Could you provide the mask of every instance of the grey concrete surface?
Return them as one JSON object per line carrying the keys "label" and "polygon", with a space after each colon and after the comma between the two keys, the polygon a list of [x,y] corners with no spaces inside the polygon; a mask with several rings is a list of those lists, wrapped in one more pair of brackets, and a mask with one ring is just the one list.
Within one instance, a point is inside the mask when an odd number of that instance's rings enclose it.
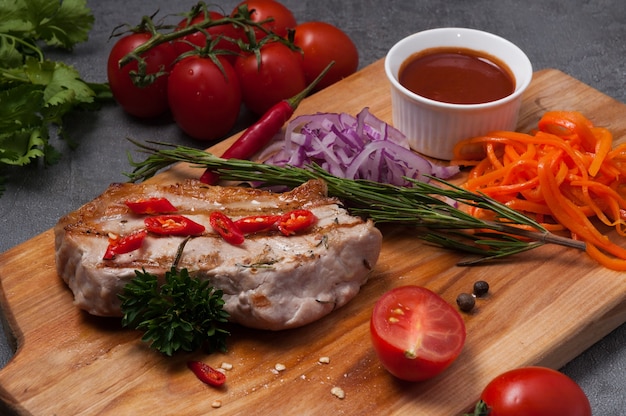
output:
{"label": "grey concrete surface", "polygon": [[[556,68],[622,102],[626,102],[626,11],[622,0],[498,0],[452,0],[438,1],[416,0],[283,0],[300,22],[320,20],[335,24],[348,33],[359,49],[361,69],[382,57],[396,41],[413,32],[435,27],[454,26],[475,28],[495,33],[517,44],[529,55],[535,69]],[[126,180],[122,173],[130,170],[126,155],[133,147],[124,139],[129,136],[139,140],[153,139],[198,146],[169,122],[140,122],[125,115],[118,106],[110,105],[97,112],[77,115],[71,119],[71,133],[81,144],[72,152],[54,138],[54,143],[63,149],[63,159],[56,165],[44,169],[39,166],[9,170],[6,193],[0,199],[0,252],[7,250],[54,226],[59,217],[97,196],[112,182]],[[562,371],[579,383],[590,399],[595,416],[626,416],[626,323],[622,325],[565,366]],[[113,28],[122,23],[137,23],[141,17],[160,9],[159,15],[183,12],[192,6],[194,1],[152,0],[87,0],[97,19],[88,42],[80,45],[71,53],[57,53],[52,56],[75,66],[87,81],[106,82],[106,60],[113,41],[107,40]],[[5,365],[14,353],[5,336],[0,336],[0,365]],[[229,12],[237,1],[213,1]],[[237,128],[241,128],[252,120],[244,114]]]}

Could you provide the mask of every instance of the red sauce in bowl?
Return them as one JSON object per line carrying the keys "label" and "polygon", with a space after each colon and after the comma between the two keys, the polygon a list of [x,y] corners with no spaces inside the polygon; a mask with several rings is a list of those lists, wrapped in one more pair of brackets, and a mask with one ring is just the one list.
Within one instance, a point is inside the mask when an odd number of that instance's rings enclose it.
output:
{"label": "red sauce in bowl", "polygon": [[423,97],[442,102],[458,104],[479,104],[498,100],[507,96],[515,91],[515,80],[509,68],[501,61],[484,53],[465,48],[444,47],[428,49],[413,55],[402,64],[399,73],[399,81],[402,86]]}

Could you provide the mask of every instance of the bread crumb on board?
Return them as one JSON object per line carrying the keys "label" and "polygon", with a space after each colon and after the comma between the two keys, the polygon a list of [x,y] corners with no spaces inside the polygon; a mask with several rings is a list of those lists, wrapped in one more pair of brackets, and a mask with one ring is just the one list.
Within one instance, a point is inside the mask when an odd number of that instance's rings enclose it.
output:
{"label": "bread crumb on board", "polygon": [[345,397],[345,393],[343,389],[340,387],[336,386],[332,388],[331,389],[331,394],[335,396],[340,399],[344,399]]}

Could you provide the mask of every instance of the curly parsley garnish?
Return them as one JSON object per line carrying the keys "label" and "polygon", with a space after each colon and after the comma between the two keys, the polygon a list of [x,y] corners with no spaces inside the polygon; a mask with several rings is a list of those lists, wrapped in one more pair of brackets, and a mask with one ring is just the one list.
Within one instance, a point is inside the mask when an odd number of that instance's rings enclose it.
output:
{"label": "curly parsley garnish", "polygon": [[228,321],[229,314],[223,308],[222,291],[209,286],[209,281],[191,277],[185,268],[178,270],[174,266],[165,275],[165,283],[159,286],[158,277],[145,271],[135,271],[136,275],[125,287],[119,297],[122,302],[121,309],[123,314],[122,325],[144,331],[142,341],[150,343],[151,347],[168,356],[178,351],[193,351],[206,344],[207,352],[226,351],[226,337],[231,334],[220,326]]}

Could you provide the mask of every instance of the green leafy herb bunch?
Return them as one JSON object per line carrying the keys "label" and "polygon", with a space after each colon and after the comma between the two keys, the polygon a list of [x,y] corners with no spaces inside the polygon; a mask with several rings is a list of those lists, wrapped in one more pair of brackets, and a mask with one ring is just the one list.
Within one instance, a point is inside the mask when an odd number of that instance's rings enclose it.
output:
{"label": "green leafy herb bunch", "polygon": [[56,133],[71,146],[76,146],[67,136],[64,126],[64,116],[72,110],[97,108],[100,99],[112,99],[108,85],[91,83],[82,80],[77,70],[65,63],[48,59],[43,52],[49,48],[72,50],[75,45],[86,40],[94,22],[94,18],[84,0],[53,1],[49,0],[2,0],[0,4],[0,170],[3,165],[24,166],[39,158],[49,165],[57,162],[60,154],[49,142],[52,127],[56,126]]}

